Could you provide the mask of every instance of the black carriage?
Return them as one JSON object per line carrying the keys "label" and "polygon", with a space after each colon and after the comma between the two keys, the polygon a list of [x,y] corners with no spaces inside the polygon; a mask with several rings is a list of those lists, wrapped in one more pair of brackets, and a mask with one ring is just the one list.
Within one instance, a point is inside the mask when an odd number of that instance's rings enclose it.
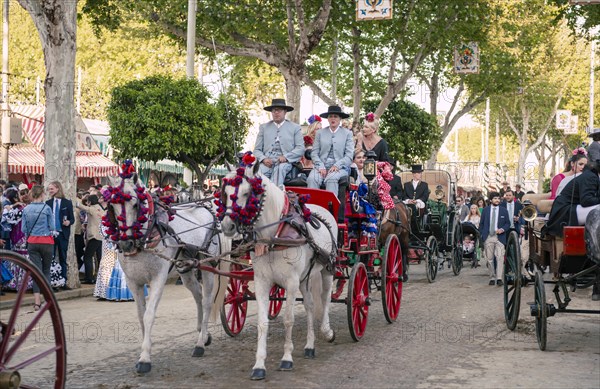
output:
{"label": "black carriage", "polygon": [[[571,299],[569,291],[573,292],[577,289],[587,288],[597,283],[600,276],[600,264],[594,261],[587,251],[584,226],[563,226],[563,238],[543,234],[545,218],[537,216],[539,211],[545,213],[551,210],[551,202],[532,197],[532,204],[523,210],[528,223],[527,232],[529,240],[529,259],[526,267],[534,272],[534,302],[530,304],[530,315],[535,318],[536,337],[540,350],[545,350],[547,342],[547,319],[558,313],[600,314],[600,310],[568,309]],[[519,315],[521,294],[521,286],[529,281],[521,273],[522,269],[520,250],[516,233],[512,232],[507,243],[504,284],[504,308],[507,327],[511,330],[515,330]],[[545,284],[554,284],[552,291],[557,305],[546,302]],[[544,279],[544,272],[549,275]]]}
{"label": "black carriage", "polygon": [[[409,263],[420,263],[425,260],[427,280],[434,283],[438,271],[447,261],[449,268],[451,265],[454,275],[459,275],[463,265],[463,249],[462,245],[463,231],[458,210],[455,205],[456,193],[456,185],[448,172],[439,170],[425,170],[422,174],[422,180],[428,183],[430,191],[429,198],[424,209],[412,208],[411,225],[411,237],[409,245]],[[403,182],[410,182],[412,177],[410,172],[402,172],[401,177]]]}

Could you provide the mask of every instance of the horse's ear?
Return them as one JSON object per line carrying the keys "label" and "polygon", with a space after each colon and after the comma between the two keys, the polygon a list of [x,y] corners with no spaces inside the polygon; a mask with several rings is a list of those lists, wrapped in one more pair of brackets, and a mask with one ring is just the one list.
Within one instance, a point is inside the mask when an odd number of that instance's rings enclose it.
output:
{"label": "horse's ear", "polygon": [[253,167],[252,171],[254,176],[258,174],[260,165],[261,164],[257,162],[259,161],[256,161],[253,166]]}
{"label": "horse's ear", "polygon": [[225,164],[229,172],[233,172],[235,170],[233,166],[227,161],[225,161]]}
{"label": "horse's ear", "polygon": [[132,179],[134,184],[137,184],[138,180],[138,176],[137,173],[134,173]]}

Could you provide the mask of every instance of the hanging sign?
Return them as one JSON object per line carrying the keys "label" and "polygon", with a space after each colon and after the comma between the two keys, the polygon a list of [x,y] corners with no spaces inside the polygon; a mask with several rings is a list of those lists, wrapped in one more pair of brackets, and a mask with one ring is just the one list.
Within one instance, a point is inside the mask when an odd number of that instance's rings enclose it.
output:
{"label": "hanging sign", "polygon": [[356,0],[356,21],[374,20],[391,19],[392,17],[392,10],[393,0]]}
{"label": "hanging sign", "polygon": [[578,132],[578,116],[576,115],[571,115],[570,119],[570,123],[569,127],[564,130],[564,134],[577,134]]}
{"label": "hanging sign", "polygon": [[569,110],[557,110],[556,115],[556,128],[560,130],[570,130],[571,124],[571,111]]}
{"label": "hanging sign", "polygon": [[454,72],[460,74],[478,74],[480,69],[480,54],[477,42],[468,42],[455,47],[454,54]]}

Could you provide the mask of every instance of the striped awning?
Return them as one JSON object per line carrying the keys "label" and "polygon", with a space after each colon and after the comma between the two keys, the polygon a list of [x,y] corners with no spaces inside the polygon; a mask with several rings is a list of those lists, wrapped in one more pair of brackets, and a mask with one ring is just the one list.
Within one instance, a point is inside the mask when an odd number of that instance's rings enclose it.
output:
{"label": "striped awning", "polygon": [[[9,174],[44,174],[45,168],[45,160],[43,152],[39,151],[34,147],[14,147],[9,150]],[[82,153],[76,153],[76,159],[77,177],[89,177],[94,178],[98,177],[117,176],[118,172],[118,165],[113,162],[109,159],[100,154]]]}
{"label": "striped awning", "polygon": [[31,143],[40,149],[42,149],[44,145],[44,138],[45,106],[41,105],[11,105],[11,109],[15,117],[22,119],[23,132]]}

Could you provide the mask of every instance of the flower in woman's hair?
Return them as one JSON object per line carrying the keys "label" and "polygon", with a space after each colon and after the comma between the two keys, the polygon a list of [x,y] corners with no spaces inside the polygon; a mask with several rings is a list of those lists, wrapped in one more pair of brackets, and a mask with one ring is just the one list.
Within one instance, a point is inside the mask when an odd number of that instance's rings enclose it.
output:
{"label": "flower in woman's hair", "polygon": [[578,148],[577,148],[572,151],[572,155],[575,156],[579,154],[581,154],[587,156],[587,152],[585,148],[581,147],[580,147]]}
{"label": "flower in woman's hair", "polygon": [[305,135],[304,138],[305,147],[312,146],[314,142],[311,136]]}
{"label": "flower in woman's hair", "polygon": [[370,112],[366,115],[365,120],[368,122],[373,122],[375,119],[375,114],[371,112]]}
{"label": "flower in woman's hair", "polygon": [[321,122],[322,120],[320,116],[318,115],[311,115],[308,119],[308,120],[309,125],[312,124],[316,121],[317,122]]}

